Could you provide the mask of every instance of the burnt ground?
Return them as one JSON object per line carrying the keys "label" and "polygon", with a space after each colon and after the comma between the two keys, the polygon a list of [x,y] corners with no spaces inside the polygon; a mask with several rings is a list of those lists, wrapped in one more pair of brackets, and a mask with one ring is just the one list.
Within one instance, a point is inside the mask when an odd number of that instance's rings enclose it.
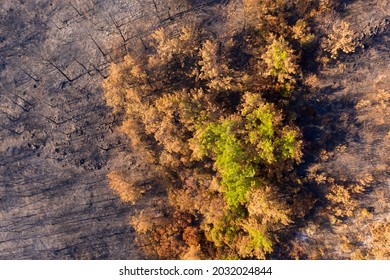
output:
{"label": "burnt ground", "polygon": [[[110,159],[123,159],[122,155],[129,153],[126,137],[116,132],[117,121],[103,101],[101,83],[106,76],[108,65],[127,49],[143,48],[143,38],[159,26],[184,17],[188,13],[196,11],[215,1],[183,1],[73,0],[69,1],[55,0],[2,0],[0,4],[0,215],[0,259],[138,259],[144,257],[134,241],[134,231],[129,225],[128,218],[134,209],[121,203],[115,194],[107,186],[106,175],[112,165]],[[130,166],[135,161],[130,156],[125,159]]]}
{"label": "burnt ground", "polygon": [[[106,175],[109,170],[124,161],[135,168],[141,164],[130,152],[126,137],[115,131],[119,122],[106,106],[102,98],[101,82],[106,77],[109,64],[127,50],[144,47],[144,39],[153,30],[162,24],[184,19],[189,12],[193,13],[211,3],[225,4],[230,1],[199,1],[73,0],[69,1],[51,0],[2,0],[0,6],[0,259],[139,259],[145,257],[136,245],[134,230],[129,226],[128,217],[137,209],[121,203],[117,197],[107,186]],[[390,7],[386,0],[371,1],[346,1],[343,10],[332,16],[349,20],[365,47],[343,57],[343,64],[331,64],[317,70],[312,93],[304,99],[302,106],[315,109],[306,118],[300,120],[306,141],[304,171],[315,169],[318,163],[322,172],[336,176],[358,178],[370,174],[375,178],[371,186],[383,190],[389,199],[388,164],[389,136],[388,108],[378,98],[378,92],[389,91],[390,39],[389,21]],[[322,240],[324,236],[336,244],[330,232],[316,232],[309,237],[315,240]],[[363,201],[368,205],[375,205],[375,196],[368,192]],[[321,23],[324,29],[330,29],[334,18],[325,18]],[[335,248],[332,258],[347,258],[346,253]],[[318,159],[323,149],[332,155],[326,162]],[[378,217],[386,216],[388,212],[378,213]]]}
{"label": "burnt ground", "polygon": [[[390,106],[390,5],[388,1],[374,0],[360,1],[345,1],[340,10],[319,20],[318,24],[324,34],[331,32],[333,24],[339,19],[349,23],[359,44],[354,53],[340,55],[337,61],[331,61],[323,65],[316,63],[317,69],[306,77],[312,87],[308,95],[298,101],[298,110],[302,108],[306,112],[300,117],[299,122],[304,134],[305,141],[304,156],[305,163],[300,167],[302,174],[313,174],[334,179],[338,183],[363,184],[366,190],[357,197],[360,206],[369,210],[374,221],[385,221],[390,219],[390,168],[390,131]],[[302,232],[298,232],[298,238],[302,239],[313,248],[324,247],[324,255],[315,257],[331,259],[350,259],[352,251],[344,248],[342,243],[352,235],[359,236],[367,242],[355,242],[355,250],[369,245],[370,233],[368,222],[358,221],[359,217],[352,217],[344,223],[332,226],[325,224],[315,215],[307,221]],[[311,189],[321,197],[327,188],[327,184],[314,184]]]}

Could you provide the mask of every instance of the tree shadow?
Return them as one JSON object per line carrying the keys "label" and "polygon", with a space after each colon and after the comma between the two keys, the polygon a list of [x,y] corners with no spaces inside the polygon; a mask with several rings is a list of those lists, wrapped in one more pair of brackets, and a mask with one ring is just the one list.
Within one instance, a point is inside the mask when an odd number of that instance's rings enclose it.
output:
{"label": "tree shadow", "polygon": [[[304,145],[303,152],[303,162],[298,169],[299,174],[303,176],[307,174],[307,168],[318,161],[320,154],[323,150],[332,151],[338,146],[346,142],[350,126],[355,118],[355,102],[343,96],[335,98],[336,93],[342,90],[342,87],[327,86],[317,90],[319,91],[314,94],[312,93],[305,94],[302,99],[298,100],[294,106],[297,116],[297,122],[300,127],[303,134]],[[343,119],[346,113],[348,114],[348,120]]]}
{"label": "tree shadow", "polygon": [[227,3],[231,1],[229,0],[189,0],[190,5],[194,6],[205,5],[212,5],[225,4],[229,4]]}
{"label": "tree shadow", "polygon": [[357,1],[355,0],[339,0],[337,4],[336,4],[334,9],[336,9],[334,10],[341,14],[345,13],[346,11],[347,6]]}

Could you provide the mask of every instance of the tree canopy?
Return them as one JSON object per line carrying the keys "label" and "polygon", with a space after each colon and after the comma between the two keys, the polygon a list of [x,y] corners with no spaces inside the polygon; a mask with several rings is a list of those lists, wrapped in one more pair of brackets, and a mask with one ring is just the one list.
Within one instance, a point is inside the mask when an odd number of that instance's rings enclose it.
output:
{"label": "tree canopy", "polygon": [[[123,131],[132,138],[142,139],[134,142],[143,147],[139,150],[151,154],[150,168],[154,168],[162,186],[167,190],[169,201],[164,223],[152,218],[149,225],[138,231],[152,255],[161,258],[185,258],[190,256],[202,258],[266,258],[278,241],[277,232],[291,224],[300,200],[300,184],[294,175],[293,166],[301,161],[302,151],[301,131],[283,111],[288,110],[289,97],[297,93],[297,83],[300,78],[299,55],[299,42],[296,38],[296,24],[289,25],[287,21],[287,8],[281,0],[267,7],[268,1],[247,1],[244,8],[251,12],[248,17],[249,27],[222,39],[206,29],[196,25],[184,26],[177,32],[177,27],[160,28],[153,34],[147,51],[141,55],[130,53],[120,62],[111,67],[111,75],[104,82],[105,96],[108,104],[116,111],[124,113]],[[128,190],[132,189],[116,176],[110,175],[112,187],[120,193],[122,184]],[[165,245],[173,242],[182,250],[171,251]],[[252,5],[256,5],[263,14],[253,14]]]}

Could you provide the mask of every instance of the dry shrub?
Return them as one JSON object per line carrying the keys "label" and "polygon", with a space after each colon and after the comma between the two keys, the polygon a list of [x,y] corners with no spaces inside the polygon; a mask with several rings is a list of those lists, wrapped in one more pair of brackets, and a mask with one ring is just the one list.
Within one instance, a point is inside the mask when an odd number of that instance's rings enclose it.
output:
{"label": "dry shrub", "polygon": [[327,208],[333,213],[336,218],[336,222],[338,218],[342,218],[345,216],[349,217],[353,216],[354,211],[358,205],[356,201],[351,198],[352,191],[351,188],[346,187],[343,185],[336,184],[329,187],[329,192],[326,196],[331,205]]}
{"label": "dry shrub", "polygon": [[345,21],[336,21],[332,28],[332,31],[323,42],[323,49],[331,55],[331,58],[336,59],[340,52],[347,53],[353,53],[359,45],[355,37],[355,33],[350,27],[349,23]]}
{"label": "dry shrub", "polygon": [[250,196],[248,208],[250,215],[258,217],[262,222],[262,224],[266,224],[275,225],[279,224],[288,225],[293,222],[290,220],[291,210],[284,202],[277,198],[277,193],[276,195],[268,185],[264,188],[260,188],[255,190],[250,193]]}
{"label": "dry shrub", "polygon": [[372,233],[371,247],[368,253],[368,257],[371,259],[385,259],[390,260],[390,219],[387,221],[383,222],[379,222],[373,223],[370,227],[371,235]]}
{"label": "dry shrub", "polygon": [[125,172],[113,171],[107,175],[109,180],[109,184],[110,188],[114,190],[118,194],[120,198],[123,202],[129,202],[135,204],[137,200],[141,197],[144,192],[145,194],[146,188],[142,186],[143,181],[133,179],[127,174]]}
{"label": "dry shrub", "polygon": [[185,228],[183,234],[183,239],[187,245],[192,246],[198,246],[201,239],[200,233],[198,228],[190,226],[189,226]]}
{"label": "dry shrub", "polygon": [[375,190],[374,195],[372,199],[375,200],[375,208],[369,206],[366,201],[361,199],[367,191],[374,186],[375,178],[371,173],[363,174],[352,182],[345,179],[335,179],[324,173],[320,173],[312,176],[312,180],[316,182],[323,192],[327,201],[327,205],[318,211],[315,219],[316,223],[310,223],[302,229],[302,236],[300,236],[293,241],[288,249],[291,257],[296,258],[302,257],[311,259],[320,258],[324,258],[331,259],[337,256],[338,257],[358,259],[389,259],[389,222],[387,216],[389,204],[385,191]]}
{"label": "dry shrub", "polygon": [[303,45],[306,45],[312,43],[316,36],[309,32],[311,31],[311,30],[305,20],[301,19],[300,18],[292,28],[293,35],[292,37],[297,40]]}
{"label": "dry shrub", "polygon": [[314,87],[318,86],[318,78],[316,74],[310,74],[306,76],[304,81],[306,85],[310,86],[312,88],[316,88]]}
{"label": "dry shrub", "polygon": [[352,258],[355,259],[378,260],[390,260],[390,218],[386,218],[388,219],[384,221],[374,221],[370,223],[368,227],[370,232],[370,237],[368,241],[366,241],[367,245],[363,248],[356,250],[352,253]]}
{"label": "dry shrub", "polygon": [[279,39],[274,38],[271,44],[267,47],[266,51],[263,55],[262,58],[266,64],[266,69],[265,76],[271,76],[275,78],[279,83],[283,84],[290,89],[295,83],[295,77],[299,71],[299,67],[297,63],[297,57],[294,53],[294,51],[286,40],[282,37],[278,38]]}
{"label": "dry shrub", "polygon": [[204,255],[201,249],[200,245],[191,245],[185,253],[181,255],[180,259],[183,260],[199,260],[204,259]]}
{"label": "dry shrub", "polygon": [[[190,241],[191,244],[195,244],[196,237],[195,232],[191,232],[187,229],[189,227],[193,220],[192,216],[187,214],[176,211],[172,209],[166,209],[162,211],[155,209],[147,209],[132,217],[131,223],[138,235],[138,240],[146,254],[151,257],[161,259],[178,259],[184,252],[188,251],[188,246],[181,237],[187,228],[186,234],[187,238],[195,238]],[[189,245],[193,247],[197,245]]]}
{"label": "dry shrub", "polygon": [[348,217],[356,217],[357,213],[362,210],[359,201],[359,194],[361,194],[369,187],[373,180],[372,174],[366,174],[360,178],[356,178],[356,183],[351,183],[344,180],[340,180],[337,184],[334,178],[328,177],[321,183],[325,183],[327,186],[325,194],[328,204],[327,208],[330,221],[333,223],[339,223],[343,220]]}
{"label": "dry shrub", "polygon": [[356,108],[359,111],[358,120],[362,122],[366,122],[372,125],[378,126],[383,125],[385,126],[388,122],[388,118],[390,117],[389,107],[390,101],[390,92],[381,89],[371,92],[367,97],[367,99],[363,99],[357,103]]}

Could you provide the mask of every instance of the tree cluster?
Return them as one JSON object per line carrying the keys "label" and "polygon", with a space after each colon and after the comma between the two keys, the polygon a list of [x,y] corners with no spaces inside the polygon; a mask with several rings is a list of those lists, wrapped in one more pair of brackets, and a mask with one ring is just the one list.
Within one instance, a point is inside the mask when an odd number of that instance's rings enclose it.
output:
{"label": "tree cluster", "polygon": [[[300,14],[305,4],[300,1],[262,1],[244,0],[247,23],[239,32],[235,31],[223,39],[216,34],[195,24],[182,26],[180,30],[168,27],[157,29],[144,54],[127,54],[122,61],[111,66],[110,75],[104,82],[105,96],[108,105],[124,115],[122,130],[132,139],[134,148],[148,155],[148,161],[161,185],[166,189],[169,201],[164,214],[155,214],[153,218],[133,217],[133,224],[149,254],[153,257],[164,258],[216,258],[233,259],[252,258],[263,259],[272,253],[278,242],[278,233],[304,214],[301,207],[303,196],[300,181],[294,173],[294,166],[301,161],[301,134],[292,117],[287,115],[290,97],[298,92],[301,75],[299,63],[300,49],[312,39],[304,19]],[[109,175],[111,187],[117,191],[124,200],[135,203],[139,196],[122,173],[117,172]]]}

